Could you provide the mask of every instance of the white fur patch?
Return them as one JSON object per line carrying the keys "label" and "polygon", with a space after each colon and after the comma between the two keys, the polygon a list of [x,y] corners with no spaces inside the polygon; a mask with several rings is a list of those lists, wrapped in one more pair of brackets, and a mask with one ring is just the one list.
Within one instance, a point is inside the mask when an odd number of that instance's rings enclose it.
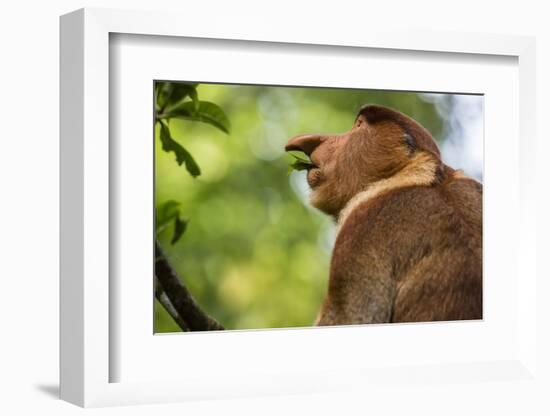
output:
{"label": "white fur patch", "polygon": [[395,189],[412,186],[426,186],[431,184],[435,178],[436,162],[433,157],[425,153],[420,153],[412,159],[409,164],[394,175],[388,178],[370,184],[367,189],[355,195],[345,206],[339,214],[337,233],[338,233],[349,216],[358,206],[382,194]]}

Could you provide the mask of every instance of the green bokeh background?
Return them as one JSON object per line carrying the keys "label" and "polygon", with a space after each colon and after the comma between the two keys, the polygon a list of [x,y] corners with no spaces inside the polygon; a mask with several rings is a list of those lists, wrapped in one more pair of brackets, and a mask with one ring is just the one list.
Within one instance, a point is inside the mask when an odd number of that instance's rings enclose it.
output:
{"label": "green bokeh background", "polygon": [[[197,89],[200,99],[218,104],[226,113],[232,124],[231,134],[227,135],[207,124],[173,119],[169,122],[172,136],[192,154],[202,170],[202,175],[194,180],[183,167],[176,164],[174,154],[162,151],[160,141],[156,139],[156,196],[157,206],[168,200],[180,201],[183,218],[190,220],[187,230],[179,242],[171,246],[172,226],[160,232],[159,239],[169,260],[202,308],[228,329],[243,329],[311,326],[326,292],[330,256],[334,235],[334,226],[330,218],[308,206],[304,172],[289,173],[290,158],[282,149],[290,136],[305,133],[337,133],[347,131],[353,124],[357,110],[364,104],[373,103],[390,106],[414,118],[427,128],[439,142],[443,140],[445,126],[444,119],[433,103],[417,93],[332,89],[200,84]],[[180,330],[159,304],[155,300],[155,332],[174,332]]]}

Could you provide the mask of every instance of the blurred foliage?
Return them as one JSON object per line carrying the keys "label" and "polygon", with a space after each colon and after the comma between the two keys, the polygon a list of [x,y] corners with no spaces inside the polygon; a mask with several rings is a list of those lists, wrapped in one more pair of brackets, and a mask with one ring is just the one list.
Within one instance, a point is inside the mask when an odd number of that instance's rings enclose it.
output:
{"label": "blurred foliage", "polygon": [[[294,159],[284,153],[284,145],[291,136],[304,133],[336,133],[350,130],[359,107],[368,103],[390,106],[416,119],[440,141],[444,127],[435,105],[415,93],[340,89],[165,83],[173,90],[157,90],[158,112],[162,117],[155,127],[156,137],[165,136],[155,142],[156,197],[158,236],[169,260],[203,309],[229,329],[309,326],[313,322],[326,291],[330,257],[334,236],[334,226],[329,218],[310,207],[307,202],[305,172],[287,172]],[[170,332],[180,330],[160,305],[155,302],[155,332]],[[173,244],[179,222],[185,233],[177,244]],[[178,165],[185,164],[187,171]]]}

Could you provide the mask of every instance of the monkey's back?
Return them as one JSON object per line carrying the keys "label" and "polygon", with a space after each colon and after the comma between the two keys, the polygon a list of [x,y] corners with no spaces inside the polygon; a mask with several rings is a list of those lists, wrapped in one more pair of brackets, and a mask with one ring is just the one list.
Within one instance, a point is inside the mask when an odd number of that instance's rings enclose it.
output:
{"label": "monkey's back", "polygon": [[[395,286],[390,322],[412,322],[475,319],[482,319],[482,187],[477,181],[462,177],[434,187],[413,187],[398,189],[374,199],[358,209],[351,222],[356,247],[363,256],[379,263],[378,270],[385,270],[388,274],[389,283]],[[374,278],[366,274],[365,279]]]}

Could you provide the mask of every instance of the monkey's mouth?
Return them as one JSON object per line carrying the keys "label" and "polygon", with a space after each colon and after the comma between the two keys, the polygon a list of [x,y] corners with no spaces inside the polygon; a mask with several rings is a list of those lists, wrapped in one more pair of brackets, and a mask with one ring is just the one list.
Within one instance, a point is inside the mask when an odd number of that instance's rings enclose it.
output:
{"label": "monkey's mouth", "polygon": [[306,178],[309,186],[313,189],[318,186],[321,183],[322,179],[322,175],[321,170],[318,166],[312,165],[312,167],[308,169],[307,175]]}
{"label": "monkey's mouth", "polygon": [[307,172],[306,178],[309,186],[313,189],[319,185],[321,181],[322,177],[321,170],[319,166],[311,160],[311,158],[305,152],[303,156],[301,155],[296,155],[291,153],[290,155],[294,158],[294,162],[290,165],[290,169],[298,171],[306,170]]}

